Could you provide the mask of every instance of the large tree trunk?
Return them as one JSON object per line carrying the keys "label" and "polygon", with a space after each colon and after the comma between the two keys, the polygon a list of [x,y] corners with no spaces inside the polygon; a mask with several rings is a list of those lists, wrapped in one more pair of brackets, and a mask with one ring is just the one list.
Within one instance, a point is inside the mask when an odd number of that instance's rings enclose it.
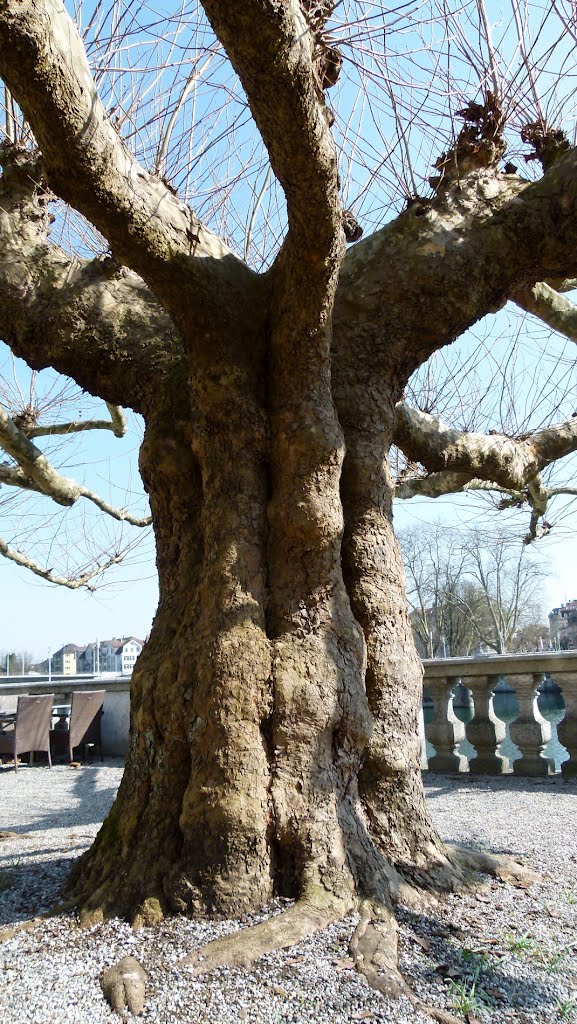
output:
{"label": "large tree trunk", "polygon": [[[149,919],[159,912],[236,914],[262,906],[274,894],[304,898],[342,914],[358,893],[383,899],[397,867],[420,865],[440,845],[425,814],[420,776],[417,724],[422,679],[407,620],[401,565],[392,533],[387,471],[382,456],[383,437],[371,436],[368,420],[351,429],[343,489],[347,519],[344,580],[340,547],[344,528],[339,486],[344,446],[325,371],[324,399],[313,357],[304,354],[296,387],[280,364],[269,397],[273,457],[267,459],[258,373],[239,375],[234,393],[206,386],[208,377],[180,381],[179,398],[172,378],[169,397],[159,396],[149,417],[140,463],[154,514],[161,603],[132,680],[130,753],[118,797],[94,845],[75,869],[71,890],[77,903]],[[311,389],[306,392],[307,362]]]}
{"label": "large tree trunk", "polygon": [[[263,904],[271,895],[268,724],[271,710],[270,647],[264,624],[266,474],[253,402],[236,394],[220,405],[208,387],[191,411],[184,381],[180,405],[173,394],[160,413],[149,417],[140,466],[150,497],[155,529],[161,598],[152,631],[133,674],[131,698],[131,741],[126,770],[116,801],[92,849],[74,873],[74,890],[81,903],[131,915],[148,900],[157,899],[162,907],[181,912],[235,912]],[[203,391],[192,384],[192,394]]]}

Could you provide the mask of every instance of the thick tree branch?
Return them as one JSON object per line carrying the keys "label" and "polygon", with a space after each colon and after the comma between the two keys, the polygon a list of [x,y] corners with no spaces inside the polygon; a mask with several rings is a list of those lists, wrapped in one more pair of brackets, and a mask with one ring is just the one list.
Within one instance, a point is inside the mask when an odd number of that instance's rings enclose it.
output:
{"label": "thick tree branch", "polygon": [[[334,332],[335,359],[347,358],[353,376],[355,364],[370,363],[374,371],[390,372],[392,359],[398,364],[401,388],[410,374],[437,350],[451,342],[484,315],[501,307],[512,294],[547,279],[569,278],[577,274],[577,249],[574,244],[574,226],[577,213],[577,149],[560,158],[538,182],[528,183],[490,168],[472,173],[435,200],[414,203],[396,220],[349,250],[342,267],[335,305]],[[422,306],[423,294],[427,296],[426,318]]]}
{"label": "thick tree branch", "polygon": [[447,471],[432,473],[422,476],[408,477],[398,480],[395,489],[395,498],[406,500],[416,497],[436,498],[474,488],[475,481],[471,479],[468,473]]}
{"label": "thick tree branch", "polygon": [[338,197],[336,151],[329,127],[319,78],[314,59],[315,43],[300,3],[296,0],[238,0],[232,5],[226,0],[204,0],[203,5],[216,33],[223,43],[244,87],[255,120],[268,151],[274,172],[282,185],[286,196],[290,231],[296,235],[294,242],[300,249],[302,259],[313,264],[332,245],[335,230],[340,228],[340,205]]}
{"label": "thick tree branch", "polygon": [[156,391],[166,376],[185,364],[183,351],[172,321],[139,277],[110,259],[84,260],[74,259],[47,241],[50,224],[49,201],[51,196],[42,180],[41,158],[13,147],[0,147],[4,171],[0,181],[0,335],[35,368],[50,366],[74,378],[79,385],[116,405],[122,403],[142,412],[149,390]]}
{"label": "thick tree branch", "polygon": [[571,341],[577,343],[577,306],[570,300],[546,283],[540,282],[529,288],[516,293],[512,296],[513,300],[519,307],[536,316],[554,330],[562,334]]}
{"label": "thick tree branch", "polygon": [[[108,239],[118,257],[138,271],[155,271],[178,255],[186,254],[220,259],[231,254],[223,242],[203,227],[188,207],[177,199],[159,179],[147,173],[127,150],[110,121],[97,92],[79,33],[60,0],[4,0],[0,14],[0,72],[30,123],[43,154],[46,174],[51,187],[59,196],[83,213]],[[188,266],[187,279],[195,280],[203,294],[207,270],[198,262],[198,274]]]}
{"label": "thick tree branch", "polygon": [[396,406],[396,426],[394,440],[408,458],[423,465],[429,471],[459,473],[470,480],[478,478],[494,482],[506,489],[521,490],[547,465],[577,450],[577,417],[534,433],[525,439],[516,440],[501,434],[489,435],[452,429],[433,416],[410,407],[403,401]]}
{"label": "thick tree branch", "polygon": [[[523,492],[506,489],[494,482],[468,478],[467,474],[447,471],[429,474],[423,477],[416,477],[400,480],[395,487],[395,497],[402,500],[417,497],[437,498],[450,494],[465,493],[471,491],[495,492],[507,496],[500,501],[498,507],[502,509],[522,506],[528,504],[531,510],[529,529],[523,541],[528,544],[550,532],[551,525],[544,521],[539,525],[545,514],[549,498],[553,496],[552,491],[544,487],[538,477],[527,486]],[[565,493],[570,493],[570,489],[565,489]]]}
{"label": "thick tree branch", "polygon": [[4,463],[0,463],[0,484],[4,483],[9,486],[32,491],[39,493],[45,493],[18,467],[10,465]]}

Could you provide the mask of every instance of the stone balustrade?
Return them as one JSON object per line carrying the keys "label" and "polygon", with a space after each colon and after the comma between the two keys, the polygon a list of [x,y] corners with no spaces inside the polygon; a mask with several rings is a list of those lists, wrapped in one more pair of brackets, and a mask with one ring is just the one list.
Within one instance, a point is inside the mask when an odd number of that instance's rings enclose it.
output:
{"label": "stone balustrade", "polygon": [[433,771],[467,771],[478,774],[512,773],[527,776],[539,776],[561,772],[566,777],[577,776],[577,652],[549,652],[545,653],[424,660],[423,705],[423,767]]}

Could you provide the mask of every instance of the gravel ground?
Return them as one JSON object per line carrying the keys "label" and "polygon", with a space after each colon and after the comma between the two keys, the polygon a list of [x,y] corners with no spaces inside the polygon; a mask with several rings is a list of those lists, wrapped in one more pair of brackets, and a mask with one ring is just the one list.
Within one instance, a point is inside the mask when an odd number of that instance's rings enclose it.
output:
{"label": "gravel ground", "polygon": [[[401,966],[412,987],[425,1002],[449,1009],[469,1024],[558,1024],[577,1020],[577,786],[558,779],[481,778],[429,776],[426,783],[430,808],[443,837],[484,849],[522,854],[544,879],[527,890],[489,881],[476,894],[446,896],[429,916],[400,911]],[[0,1021],[4,1024],[109,1024],[118,1019],[103,999],[99,981],[103,969],[129,953],[136,956],[149,974],[146,1006],[139,1020],[156,1023],[221,1024],[245,1020],[251,1024],[340,1024],[363,1020],[375,1024],[430,1024],[430,1018],[414,1010],[406,1000],[386,1001],[350,968],[346,946],[355,922],[351,917],[293,948],[264,957],[249,970],[219,970],[209,977],[195,979],[178,963],[191,949],[246,922],[220,924],[173,919],[159,928],[134,932],[118,919],[86,931],[78,929],[72,917],[55,917],[0,943]],[[55,900],[71,860],[89,845],[115,793],[122,771],[121,761],[74,769],[66,766],[23,768],[17,773],[0,767],[0,829],[17,831],[22,837],[0,839],[0,928],[42,912]],[[267,913],[277,913],[283,906],[277,902]]]}

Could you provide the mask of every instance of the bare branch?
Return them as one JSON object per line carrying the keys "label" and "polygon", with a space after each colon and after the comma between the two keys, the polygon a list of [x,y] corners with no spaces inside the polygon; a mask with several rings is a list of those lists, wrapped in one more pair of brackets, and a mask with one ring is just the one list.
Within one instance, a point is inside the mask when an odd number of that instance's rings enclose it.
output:
{"label": "bare branch", "polygon": [[123,556],[119,554],[115,555],[92,570],[77,577],[65,577],[53,573],[52,569],[45,569],[26,555],[9,547],[6,541],[0,537],[0,555],[17,564],[28,569],[36,575],[50,582],[73,590],[85,587],[93,589],[87,586],[91,580],[105,572],[114,565],[122,562]]}
{"label": "bare branch", "polygon": [[0,405],[0,444],[8,454],[12,456],[24,472],[36,485],[38,490],[50,496],[53,500],[62,505],[67,506],[72,506],[80,495],[79,486],[72,479],[61,476],[51,465],[39,449],[18,428],[6,411]]}
{"label": "bare branch", "polygon": [[[90,501],[112,518],[136,527],[148,527],[152,522],[152,516],[138,517],[133,515],[125,509],[119,509],[111,505],[90,489],[71,481],[75,488],[76,498],[70,504],[75,503],[78,498],[82,497]],[[53,497],[30,478],[20,469],[0,463],[0,483],[26,490],[33,491]]]}
{"label": "bare branch", "polygon": [[111,420],[98,420],[70,421],[65,423],[33,426],[28,429],[23,429],[23,432],[28,438],[76,433],[92,430],[111,430],[117,438],[122,438],[126,433],[127,426],[124,414],[121,407],[106,403],[111,415]]}
{"label": "bare branch", "polygon": [[111,517],[121,522],[125,522],[130,525],[138,527],[148,527],[152,522],[152,516],[142,517],[135,517],[125,509],[118,509],[106,502],[98,495],[94,492],[80,485],[79,490],[79,497],[83,497],[92,502],[105,513]]}
{"label": "bare branch", "polygon": [[114,434],[117,438],[121,438],[126,435],[127,425],[126,418],[121,407],[107,402],[106,405],[111,418],[111,427],[107,423],[105,429],[111,429]]}
{"label": "bare branch", "polygon": [[78,30],[63,6],[47,0],[5,0],[0,17],[0,73],[28,119],[42,151],[46,175],[53,191],[85,215],[109,241],[119,259],[137,272],[177,306],[184,301],[174,281],[180,277],[190,287],[196,286],[206,301],[211,291],[208,282],[211,269],[206,261],[182,260],[182,255],[210,257],[218,261],[227,256],[242,267],[221,239],[206,229],[188,207],[175,196],[162,181],[142,168],[120,139],[98,95]]}
{"label": "bare branch", "polygon": [[155,169],[157,173],[162,174],[165,168],[166,157],[170,142],[173,130],[180,112],[189,95],[196,83],[214,59],[215,53],[213,52],[208,55],[205,60],[200,66],[196,66],[188,78],[180,96],[175,105],[167,125],[159,147],[155,163]]}
{"label": "bare branch", "polygon": [[[82,497],[90,501],[112,518],[139,527],[145,527],[151,524],[151,517],[135,517],[125,509],[118,509],[111,505],[94,492],[70,478],[64,477],[55,470],[42,453],[16,425],[13,419],[9,417],[5,410],[0,405],[0,446],[18,462],[19,469],[0,464],[0,482],[45,494],[61,505],[72,506]],[[124,418],[119,410],[111,406],[111,411],[114,415],[114,421],[108,425],[109,429],[119,430]]]}
{"label": "bare branch", "polygon": [[577,417],[534,433],[523,439],[516,440],[501,434],[489,435],[452,429],[431,415],[412,408],[403,402],[397,404],[395,442],[408,458],[423,465],[432,472],[458,472],[470,480],[477,478],[494,482],[505,489],[522,490],[546,466],[577,449]]}
{"label": "bare branch", "polygon": [[[523,283],[571,275],[577,265],[577,255],[570,226],[577,208],[577,149],[560,158],[540,180],[529,184],[512,175],[504,175],[492,168],[472,172],[449,189],[442,200],[414,202],[402,215],[349,250],[342,266],[335,304],[334,329],[335,375],[353,379],[357,366],[369,361],[384,374],[390,372],[391,361],[397,359],[406,377],[489,312],[496,312]],[[427,314],[425,318],[418,296],[427,294]],[[453,288],[448,282],[467,280],[467,289]],[[346,359],[346,371],[336,364]]]}
{"label": "bare branch", "polygon": [[577,496],[577,487],[565,486],[554,486],[548,488],[549,495],[550,497],[561,496]]}
{"label": "bare branch", "polygon": [[395,498],[403,500],[418,497],[438,498],[450,494],[485,491],[503,496],[497,506],[500,510],[511,508],[521,508],[526,504],[531,511],[529,528],[524,540],[525,545],[546,535],[552,530],[551,524],[544,519],[550,499],[559,496],[577,496],[577,487],[562,486],[558,487],[546,487],[539,475],[532,479],[522,491],[504,488],[493,481],[467,478],[466,474],[451,472],[438,472],[422,477],[416,477],[400,480],[395,487]]}

